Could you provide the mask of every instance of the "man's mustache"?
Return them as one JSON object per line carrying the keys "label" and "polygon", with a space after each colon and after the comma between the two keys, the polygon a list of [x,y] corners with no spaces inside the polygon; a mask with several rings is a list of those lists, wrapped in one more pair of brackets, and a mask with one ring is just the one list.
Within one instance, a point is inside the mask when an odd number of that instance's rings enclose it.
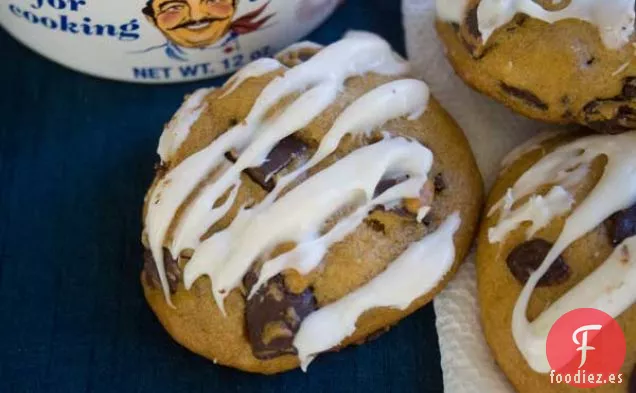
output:
{"label": "man's mustache", "polygon": [[205,23],[212,23],[214,22],[226,20],[228,18],[216,18],[208,17],[203,19],[195,20],[191,20],[180,24],[172,28],[168,29],[170,31],[182,28],[187,28],[191,26],[200,24]]}

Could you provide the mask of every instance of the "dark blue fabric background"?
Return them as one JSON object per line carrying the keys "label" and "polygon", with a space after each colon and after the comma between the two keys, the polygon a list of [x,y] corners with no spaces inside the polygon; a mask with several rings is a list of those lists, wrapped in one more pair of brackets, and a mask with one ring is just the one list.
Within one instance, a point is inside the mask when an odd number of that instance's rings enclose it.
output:
{"label": "dark blue fabric background", "polygon": [[[0,337],[0,392],[306,392],[442,392],[439,353],[432,306],[419,311],[373,343],[317,358],[306,375],[299,371],[271,377],[251,375],[220,367],[179,347],[163,330],[144,302],[138,278],[142,264],[140,240],[142,199],[153,174],[156,146],[162,127],[181,103],[183,95],[202,85],[219,84],[220,80],[168,86],[145,86],[105,81],[75,73],[37,56],[0,30]],[[404,51],[399,0],[348,0],[331,19],[309,38],[327,44],[339,38],[348,29],[373,30],[388,39],[400,53]]]}

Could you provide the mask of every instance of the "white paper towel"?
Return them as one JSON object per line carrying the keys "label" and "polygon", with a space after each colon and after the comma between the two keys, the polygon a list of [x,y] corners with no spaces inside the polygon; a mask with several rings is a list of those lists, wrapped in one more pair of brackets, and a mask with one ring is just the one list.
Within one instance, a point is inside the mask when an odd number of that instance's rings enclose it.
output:
{"label": "white paper towel", "polygon": [[[434,27],[435,13],[435,0],[403,0],[402,6],[408,56],[413,66],[414,73],[428,83],[433,94],[458,122],[468,137],[485,180],[487,191],[499,172],[500,162],[504,155],[542,129],[547,129],[546,125],[516,115],[506,108],[469,88],[456,76],[444,55],[442,44],[438,40]],[[451,284],[434,300],[439,338],[445,393],[466,393],[470,392],[509,393],[514,391],[493,360],[482,333],[476,296],[476,283],[473,251]]]}

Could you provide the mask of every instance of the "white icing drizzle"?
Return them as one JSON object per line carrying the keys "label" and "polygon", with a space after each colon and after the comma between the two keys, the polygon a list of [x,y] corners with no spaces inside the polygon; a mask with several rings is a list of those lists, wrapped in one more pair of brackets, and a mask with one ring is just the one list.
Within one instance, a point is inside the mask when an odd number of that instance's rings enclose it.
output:
{"label": "white icing drizzle", "polygon": [[[398,75],[408,71],[408,65],[394,53],[386,41],[371,33],[359,32],[350,32],[341,40],[323,49],[308,61],[289,70],[269,83],[259,96],[247,117],[243,122],[224,133],[205,149],[189,157],[168,173],[153,191],[146,218],[146,224],[150,248],[158,267],[160,278],[166,299],[170,302],[167,282],[163,266],[163,245],[167,231],[177,210],[200,182],[212,171],[225,161],[224,154],[232,149],[242,152],[257,134],[263,142],[258,144],[263,150],[252,149],[251,158],[259,159],[252,162],[240,157],[241,165],[259,166],[268,154],[267,146],[273,147],[279,140],[272,138],[278,135],[281,139],[306,125],[320,112],[316,106],[322,102],[326,108],[329,104],[327,94],[333,100],[347,78],[371,72],[388,75]],[[219,217],[217,209],[210,209],[211,205],[232,186],[240,186],[240,180],[232,181],[238,171],[233,171],[225,177],[223,183],[228,185],[224,190],[216,182],[204,188],[199,194],[193,204],[186,209],[182,216],[174,236],[181,246],[196,247],[200,237]],[[309,102],[303,107],[295,106],[295,112],[285,111],[279,116],[285,118],[288,125],[294,124],[297,128],[276,133],[260,133],[266,113],[283,98],[297,92],[302,92],[308,88],[313,88],[298,99],[307,100],[309,94],[319,98],[318,102]],[[173,244],[169,247],[176,256],[181,250]]]}
{"label": "white icing drizzle", "polygon": [[[571,0],[570,4],[562,10],[554,11],[545,10],[541,5],[531,0],[482,0],[477,8],[478,28],[485,43],[495,30],[510,22],[516,14],[522,13],[549,23],[567,19],[577,19],[589,22],[597,27],[604,43],[609,49],[617,49],[628,43],[634,30],[634,0],[608,0],[604,1],[592,0]],[[438,17],[443,20],[462,24],[468,3],[466,0],[436,0]]]}
{"label": "white icing drizzle", "polygon": [[535,233],[549,224],[552,218],[567,213],[572,207],[574,200],[570,194],[562,187],[558,186],[552,188],[548,194],[544,197],[540,195],[534,195],[522,206],[513,211],[504,209],[501,214],[497,225],[488,230],[489,242],[494,243],[502,241],[508,233],[517,228],[524,222],[531,221],[532,225],[526,232],[527,239],[530,239]]}
{"label": "white icing drizzle", "polygon": [[[296,248],[273,261],[269,266],[276,266],[265,273],[271,277],[286,267],[293,267],[307,273],[322,260],[330,245],[341,240],[358,226],[374,206],[406,198],[415,198],[424,184],[433,161],[432,153],[421,144],[401,138],[384,140],[357,150],[308,179],[270,205],[263,205],[244,211],[229,227],[206,240],[198,247],[184,270],[184,283],[188,289],[198,277],[205,275],[211,277],[213,293],[218,306],[223,310],[223,301],[230,291],[238,286],[254,261],[273,247],[286,242],[296,242]],[[342,220],[326,234],[320,237],[320,230],[326,220],[342,208],[361,199],[363,204],[348,217]],[[409,179],[389,189],[375,199],[373,195],[379,180],[393,174],[409,174]]]}
{"label": "white icing drizzle", "polygon": [[[607,157],[607,163],[601,178],[586,198],[577,205],[567,219],[561,233],[540,267],[531,275],[517,300],[513,314],[512,331],[516,344],[530,366],[538,372],[549,372],[550,368],[545,351],[547,333],[554,322],[563,314],[576,308],[594,307],[616,317],[633,304],[636,298],[636,237],[626,239],[602,265],[565,295],[555,302],[530,324],[526,317],[526,311],[531,295],[539,280],[567,247],[599,225],[611,215],[636,203],[636,132],[630,132],[620,135],[610,136],[606,135],[586,137],[557,149],[540,160],[518,180],[509,192],[490,212],[504,209],[525,196],[533,194],[541,185],[550,184],[573,185],[582,179],[590,164],[596,157],[603,155]],[[546,197],[541,209],[536,209],[523,218],[535,225],[543,225],[547,216],[556,214],[565,208],[564,198],[556,197],[552,202]],[[503,228],[494,239],[503,239],[507,233]]]}
{"label": "white icing drizzle", "polygon": [[[240,174],[245,169],[261,165],[265,160],[267,155],[278,142],[305,126],[328,107],[336,98],[338,91],[338,85],[327,83],[316,86],[304,93],[280,114],[275,120],[263,125],[258,134],[242,153],[235,164],[231,166],[215,181],[203,189],[200,194],[183,215],[174,233],[172,251],[173,255],[177,255],[183,250],[196,247],[208,228],[221,218],[214,210],[210,210],[210,202],[218,199],[230,188],[238,189],[241,183]],[[233,198],[228,198],[228,202],[233,203]]]}
{"label": "white icing drizzle", "polygon": [[[277,179],[276,186],[262,201],[249,208],[242,207],[230,225],[201,242],[200,238],[234,206],[241,183],[240,175],[244,169],[262,165],[271,150],[283,139],[308,125],[335,101],[347,78],[371,72],[388,75],[400,75],[408,70],[406,63],[380,38],[369,33],[351,32],[342,40],[323,49],[310,59],[275,78],[263,89],[244,121],[221,135],[208,146],[187,158],[165,175],[150,195],[145,221],[149,244],[158,269],[166,299],[170,301],[163,263],[163,247],[165,243],[174,257],[187,248],[194,251],[184,270],[183,281],[188,290],[200,276],[209,276],[216,305],[224,312],[224,299],[241,281],[257,259],[265,258],[254,293],[266,280],[289,268],[306,275],[319,265],[332,245],[354,231],[375,206],[390,207],[407,198],[418,198],[433,163],[433,152],[416,141],[386,134],[383,140],[356,150],[300,183],[283,195],[282,191],[335,151],[343,137],[367,135],[392,120],[403,117],[413,121],[423,115],[429,100],[429,90],[425,83],[412,79],[392,81],[371,90],[355,100],[339,114],[312,157],[297,169]],[[380,275],[348,295],[314,313],[303,324],[294,344],[298,348],[304,369],[318,353],[335,346],[354,331],[357,318],[368,309],[379,307],[407,308],[415,299],[432,290],[451,268],[455,257],[453,238],[460,224],[459,213],[453,213],[436,231],[413,244]],[[227,83],[227,95],[244,81],[281,68],[275,59],[251,64]],[[323,234],[325,222],[346,207],[353,210]],[[381,179],[406,178],[376,196],[375,191]],[[289,242],[296,244],[293,249],[268,260],[266,256],[277,246]],[[275,114],[266,118],[272,107],[291,94],[300,95]],[[177,212],[189,197],[189,203],[181,213],[171,238],[166,237]],[[235,163],[229,162],[223,155],[232,150],[239,154]],[[419,220],[426,215],[431,206],[421,206],[418,212]],[[212,207],[226,192],[228,196],[220,206]],[[214,176],[203,187],[197,188],[210,174]]]}
{"label": "white icing drizzle", "polygon": [[418,119],[426,109],[430,95],[428,87],[424,82],[413,79],[404,79],[387,83],[376,88],[358,98],[338,116],[332,127],[324,136],[316,152],[309,161],[294,171],[279,179],[274,190],[269,194],[264,202],[269,203],[279,196],[281,191],[301,175],[315,166],[330,154],[334,152],[342,139],[346,134],[358,135],[363,134],[368,135],[374,128],[385,123],[389,120],[405,116],[410,120]]}
{"label": "white icing drizzle", "polygon": [[374,278],[369,283],[335,302],[326,306],[311,314],[303,321],[294,341],[304,371],[317,354],[335,346],[355,331],[357,319],[366,311],[378,307],[390,307],[404,310],[416,299],[432,290],[443,276],[451,270],[455,256],[453,237],[460,225],[461,221],[458,213],[454,213],[433,233],[414,243],[383,272]]}
{"label": "white icing drizzle", "polygon": [[467,8],[469,4],[469,0],[436,0],[436,7],[437,17],[441,20],[455,23],[460,24],[463,22]]}
{"label": "white icing drizzle", "polygon": [[188,97],[165,128],[160,138],[157,152],[163,162],[168,162],[172,156],[185,140],[189,134],[191,127],[198,119],[205,108],[204,98],[215,88],[203,88],[197,90]]}
{"label": "white icing drizzle", "polygon": [[541,149],[543,143],[566,133],[568,131],[560,130],[548,130],[540,133],[532,137],[508,153],[501,161],[500,169],[502,172],[509,167],[509,166],[520,158],[531,152]]}
{"label": "white icing drizzle", "polygon": [[220,97],[220,99],[230,94],[246,80],[252,78],[256,78],[285,67],[280,62],[272,58],[261,58],[248,64],[237,72],[225,83],[224,88],[226,89]]}

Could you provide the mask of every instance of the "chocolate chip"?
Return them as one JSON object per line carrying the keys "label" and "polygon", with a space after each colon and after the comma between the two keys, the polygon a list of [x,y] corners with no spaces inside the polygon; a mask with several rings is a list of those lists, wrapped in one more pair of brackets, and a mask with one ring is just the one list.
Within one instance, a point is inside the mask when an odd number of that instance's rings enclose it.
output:
{"label": "chocolate chip", "polygon": [[622,96],[625,98],[630,99],[636,98],[636,77],[629,77],[625,79],[623,88],[622,92]]}
{"label": "chocolate chip", "polygon": [[585,64],[587,65],[585,66],[590,66],[594,64],[596,61],[596,57],[592,57],[588,59]]}
{"label": "chocolate chip", "polygon": [[[599,102],[594,102],[585,106],[583,110],[587,113],[585,117],[588,126],[600,132],[610,134],[616,134],[631,130],[636,128],[636,109],[629,106],[618,103],[608,102],[603,103]],[[604,117],[603,113],[614,112],[613,116],[609,118]],[[600,109],[601,105],[607,105],[607,111]]]}
{"label": "chocolate chip", "polygon": [[375,198],[380,195],[386,191],[390,188],[406,180],[408,178],[405,176],[402,177],[383,179],[380,180],[376,186],[373,197]]}
{"label": "chocolate chip", "polygon": [[628,393],[636,393],[636,366],[634,366],[634,368],[631,374],[628,384]]}
{"label": "chocolate chip", "polygon": [[470,7],[466,13],[462,24],[460,25],[459,34],[464,45],[473,57],[474,58],[480,58],[483,54],[484,46],[482,43],[481,34],[479,30],[477,12],[478,4],[474,4],[474,6]]}
{"label": "chocolate chip", "polygon": [[[163,249],[164,269],[171,293],[175,293],[178,287],[178,283],[181,276],[181,272],[178,266],[178,259],[173,259],[168,249]],[[144,268],[146,284],[152,288],[161,288],[161,283],[159,273],[151,251],[147,249],[144,249],[143,257],[144,261]]]}
{"label": "chocolate chip", "polygon": [[529,18],[527,15],[523,14],[518,14],[514,17],[513,21],[518,27],[522,27],[526,22]]}
{"label": "chocolate chip", "polygon": [[366,224],[373,230],[377,232],[381,232],[381,233],[385,234],[385,226],[383,223],[376,219],[365,219],[365,224]]}
{"label": "chocolate chip", "polygon": [[[446,186],[443,179],[439,173],[433,181],[427,181],[423,186],[420,192],[419,198],[408,198],[403,200],[401,205],[393,206],[387,211],[405,217],[415,217],[422,206],[431,206],[438,189],[443,190]],[[408,176],[402,176],[402,177],[383,179],[378,183],[374,192],[374,198],[380,195],[390,188],[408,179]],[[372,211],[379,210],[386,211],[385,206],[376,206]]]}
{"label": "chocolate chip", "polygon": [[596,100],[590,102],[586,104],[583,108],[584,113],[589,114],[594,114],[598,112],[598,107],[600,106],[601,102],[600,100]]}
{"label": "chocolate chip", "polygon": [[[293,294],[285,286],[282,275],[277,275],[266,283],[247,303],[245,312],[247,335],[255,358],[263,360],[270,359],[287,354],[297,354],[296,350],[293,344],[294,337],[298,330],[302,321],[317,308],[316,301],[310,288],[299,294]],[[248,273],[244,281],[248,292],[256,281],[254,273]]]}
{"label": "chocolate chip", "polygon": [[[520,244],[510,252],[507,258],[507,264],[509,269],[513,275],[520,283],[525,284],[532,273],[540,266],[552,247],[551,243],[542,239],[534,239]],[[536,286],[540,287],[557,285],[567,281],[571,273],[569,267],[565,262],[562,256],[559,256],[540,280]]]}
{"label": "chocolate chip", "polygon": [[238,155],[236,151],[229,151],[225,153],[225,158],[234,163],[238,160]]}
{"label": "chocolate chip", "polygon": [[434,181],[434,185],[435,193],[439,193],[445,190],[447,186],[443,177],[442,173],[439,173],[435,176]]}
{"label": "chocolate chip", "polygon": [[542,110],[546,110],[550,107],[533,93],[531,91],[508,85],[502,81],[500,84],[501,89],[507,94],[519,99],[536,108]]}
{"label": "chocolate chip", "polygon": [[479,29],[478,14],[478,5],[474,5],[476,6],[470,8],[467,12],[464,21],[468,33],[473,37],[477,39],[481,39],[481,33]]}
{"label": "chocolate chip", "polygon": [[246,169],[246,173],[265,190],[270,191],[275,187],[275,181],[270,177],[277,173],[290,163],[295,158],[302,154],[307,148],[306,144],[294,136],[288,136],[277,144],[269,153],[265,161],[260,167]]}
{"label": "chocolate chip", "polygon": [[609,224],[608,231],[613,245],[618,245],[628,238],[636,235],[636,204],[629,208],[618,212],[611,216],[608,221]]}
{"label": "chocolate chip", "polygon": [[624,132],[629,130],[636,129],[636,104],[634,101],[636,98],[636,77],[628,77],[623,80],[623,87],[620,94],[610,98],[594,100],[586,104],[583,108],[584,119],[588,126],[598,131],[605,133],[612,134]]}
{"label": "chocolate chip", "polygon": [[432,223],[433,218],[430,212],[428,215],[423,218],[422,223],[423,224],[428,227],[430,227]]}

